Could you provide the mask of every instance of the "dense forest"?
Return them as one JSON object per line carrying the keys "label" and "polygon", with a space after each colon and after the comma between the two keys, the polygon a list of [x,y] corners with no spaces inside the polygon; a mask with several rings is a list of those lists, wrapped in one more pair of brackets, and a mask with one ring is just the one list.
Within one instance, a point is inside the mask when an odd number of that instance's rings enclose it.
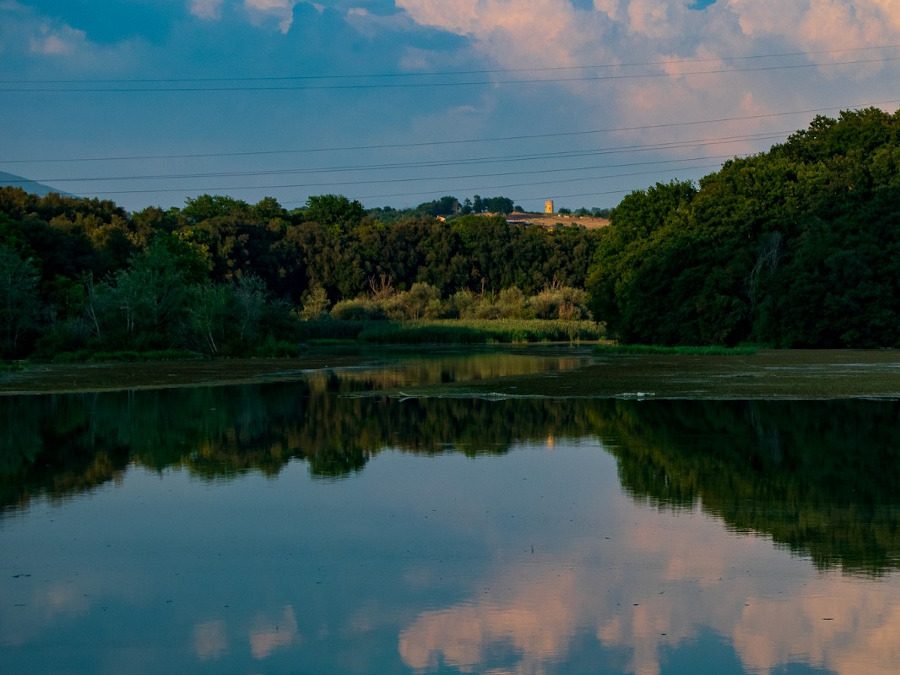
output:
{"label": "dense forest", "polygon": [[599,231],[570,226],[547,229],[506,222],[514,203],[503,196],[460,201],[449,196],[403,211],[387,208],[366,211],[360,203],[335,194],[310,197],[304,208],[288,211],[270,197],[253,204],[222,196],[201,195],[177,209],[148,208],[131,214],[111,202],[50,195],[40,198],[15,188],[0,188],[0,358],[45,357],[78,351],[184,349],[211,354],[252,354],[264,344],[296,341],[304,323],[325,318],[341,320],[471,318],[595,319],[622,342],[665,344],[735,344],[745,342],[788,347],[900,347],[900,114],[867,109],[844,112],[836,119],[821,117],[767,152],[727,162],[721,170],[694,183],[676,181],[633,192],[611,211],[611,226]]}
{"label": "dense forest", "polygon": [[900,347],[900,112],[891,115],[876,109],[842,113],[837,120],[818,116],[806,130],[797,132],[768,152],[727,162],[721,170],[700,180],[699,186],[684,182],[662,184],[630,194],[613,210],[611,226],[604,233],[588,285],[594,315],[606,321],[611,334],[626,342],[665,344],[733,344],[747,341],[785,347]]}
{"label": "dense forest", "polygon": [[293,341],[304,319],[526,318],[569,319],[586,316],[584,284],[596,247],[597,233],[573,226],[552,230],[509,224],[502,215],[460,215],[446,222],[420,210],[382,218],[381,210],[367,213],[360,203],[336,195],[311,196],[305,208],[288,212],[270,197],[253,205],[226,197],[205,195],[188,201],[182,209],[149,208],[130,214],[109,201],[54,196],[38,197],[13,188],[0,188],[0,357],[45,356],[80,350],[138,350],[187,349],[212,354],[252,354],[263,341]]}

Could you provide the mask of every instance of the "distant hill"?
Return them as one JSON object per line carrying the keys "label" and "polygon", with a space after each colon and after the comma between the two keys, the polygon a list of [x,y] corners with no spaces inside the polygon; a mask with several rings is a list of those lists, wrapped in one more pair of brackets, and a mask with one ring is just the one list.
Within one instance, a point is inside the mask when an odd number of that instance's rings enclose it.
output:
{"label": "distant hill", "polygon": [[13,174],[0,171],[0,187],[18,187],[30,193],[40,196],[44,196],[50,193],[56,193],[66,196],[75,196],[62,190]]}

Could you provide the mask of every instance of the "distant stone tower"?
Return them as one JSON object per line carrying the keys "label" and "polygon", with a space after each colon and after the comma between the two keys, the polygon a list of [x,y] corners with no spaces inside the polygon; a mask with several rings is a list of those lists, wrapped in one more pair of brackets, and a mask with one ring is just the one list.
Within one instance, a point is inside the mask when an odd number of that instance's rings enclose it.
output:
{"label": "distant stone tower", "polygon": [[552,199],[548,199],[545,201],[544,210],[545,214],[553,214],[555,211],[554,206],[554,202]]}

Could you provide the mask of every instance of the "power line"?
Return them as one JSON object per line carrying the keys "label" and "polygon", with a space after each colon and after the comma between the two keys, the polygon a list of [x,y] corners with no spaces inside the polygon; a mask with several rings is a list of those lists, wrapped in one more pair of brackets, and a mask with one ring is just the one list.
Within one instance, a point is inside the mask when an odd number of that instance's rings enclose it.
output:
{"label": "power line", "polygon": [[[178,180],[198,178],[250,177],[277,175],[319,174],[390,170],[411,168],[416,169],[478,164],[489,164],[575,158],[632,152],[643,152],[715,145],[726,145],[740,142],[766,140],[783,137],[788,131],[712,138],[706,138],[650,144],[572,151],[559,151],[539,154],[468,158],[446,161],[411,162],[333,167],[282,169],[275,170],[144,175],[70,178],[42,178],[15,180],[8,183],[27,182],[68,183],[132,180]],[[180,191],[175,188],[161,188],[157,190],[141,190],[135,192],[155,192]],[[107,191],[106,194],[126,194],[134,191]],[[285,186],[261,186],[266,187],[299,187],[299,185]],[[205,189],[233,189],[226,186]],[[391,179],[399,182],[405,179]]]}
{"label": "power line", "polygon": [[597,134],[642,131],[740,121],[745,121],[821,113],[845,109],[859,109],[900,104],[900,98],[895,100],[849,104],[767,113],[645,125],[604,128],[576,131],[459,139],[405,143],[393,143],[307,148],[206,153],[197,153],[82,157],[10,159],[0,158],[0,164],[71,163],[86,162],[137,161],[262,156],[295,154],[304,154],[393,149],[406,149],[455,145],[518,141],[585,136]]}
{"label": "power line", "polygon": [[89,83],[142,83],[245,82],[286,81],[344,79],[369,79],[435,77],[533,72],[556,72],[618,68],[678,65],[682,64],[730,61],[743,61],[776,58],[817,56],[827,54],[839,54],[886,50],[900,48],[900,44],[882,45],[807,51],[780,52],[734,56],[730,55],[702,58],[690,58],[635,62],[508,68],[407,72],[399,73],[357,73],[216,77],[109,78],[53,79],[24,78],[18,79],[0,79],[0,84],[66,84]]}
{"label": "power line", "polygon": [[[531,187],[552,184],[565,184],[589,181],[677,172],[720,167],[720,163],[675,168],[661,171],[646,171],[611,174],[545,181],[499,184],[501,185],[484,185],[463,188],[457,187],[454,191],[468,191],[490,189],[503,189],[517,187]],[[187,189],[167,188],[155,190],[98,191],[86,194],[108,195],[119,194],[138,194],[164,192],[204,192],[226,190],[232,191],[299,188],[308,187],[302,184],[288,184],[286,185],[242,186],[214,187],[198,189]],[[427,194],[445,194],[448,188],[437,190],[417,192],[398,193],[385,195],[360,197],[360,199],[369,199]],[[375,181],[381,183],[404,183],[408,181],[401,179]]]}
{"label": "power line", "polygon": [[[455,188],[455,191],[464,192],[470,192],[475,190],[496,189],[505,189],[519,187],[532,187],[551,184],[565,184],[583,182],[591,180],[603,180],[617,178],[664,174],[701,169],[718,168],[721,164],[707,164],[660,171],[646,171],[625,173],[560,180],[523,183],[492,185],[482,185],[473,187]],[[445,190],[435,190],[433,191],[398,193],[382,195],[372,195],[362,196],[357,199],[377,199],[423,195],[447,194]],[[634,189],[627,189],[622,192],[630,192]]]}
{"label": "power line", "polygon": [[333,84],[311,85],[269,86],[160,87],[69,87],[61,88],[39,87],[1,87],[0,91],[8,93],[41,93],[46,94],[69,93],[200,93],[283,91],[357,90],[378,89],[412,89],[519,84],[556,84],[576,82],[609,82],[638,79],[691,77],[698,75],[777,71],[817,68],[831,68],[839,66],[894,62],[900,60],[900,56],[864,59],[818,63],[774,65],[745,68],[721,68],[673,74],[665,72],[550,78],[526,78],[437,82],[415,82],[367,84]]}
{"label": "power line", "polygon": [[[628,189],[622,189],[563,195],[559,194],[549,195],[553,199],[558,199],[582,197],[591,197],[621,194],[625,194],[635,191],[630,188]],[[427,196],[443,194],[440,190],[424,193],[411,193],[392,195],[381,195],[360,197],[360,199],[377,199],[388,198],[396,196]],[[294,200],[290,201],[280,202],[284,206],[306,203],[302,201]]]}
{"label": "power line", "polygon": [[321,188],[385,184],[409,183],[431,181],[452,181],[479,178],[488,178],[567,173],[639,166],[652,166],[689,162],[730,159],[735,155],[715,155],[679,159],[632,162],[608,165],[597,165],[549,169],[541,169],[522,171],[498,172],[445,176],[410,177],[329,182],[301,183],[286,185],[239,186],[204,188],[170,188],[111,191],[103,191],[102,194],[118,194],[189,191],[212,190],[245,190],[279,188]]}

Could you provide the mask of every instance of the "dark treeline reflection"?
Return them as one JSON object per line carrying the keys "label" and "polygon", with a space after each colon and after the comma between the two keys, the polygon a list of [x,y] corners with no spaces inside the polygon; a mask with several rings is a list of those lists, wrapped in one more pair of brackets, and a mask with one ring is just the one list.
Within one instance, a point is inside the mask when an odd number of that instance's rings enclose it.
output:
{"label": "dark treeline reflection", "polygon": [[252,469],[274,477],[292,459],[307,461],[312,476],[334,478],[361,470],[373,455],[386,448],[428,455],[454,451],[470,455],[506,453],[515,441],[546,440],[547,434],[585,436],[592,428],[584,405],[561,405],[553,400],[493,401],[452,398],[396,399],[378,395],[346,396],[383,387],[378,375],[372,381],[352,372],[340,377],[334,373],[295,383],[109,393],[0,398],[0,498],[4,507],[23,505],[38,494],[58,499],[117,478],[131,463],[156,470],[180,466],[205,479],[229,478]]}
{"label": "dark treeline reflection", "polygon": [[306,462],[313,477],[337,478],[361,470],[376,453],[388,448],[425,455],[457,451],[471,456],[506,453],[514,443],[598,437],[617,460],[622,487],[635,499],[663,509],[702,508],[736,530],[759,532],[811,558],[821,567],[841,566],[848,571],[878,574],[900,566],[900,403],[887,401],[775,402],[562,400],[516,399],[495,401],[461,398],[396,399],[378,395],[348,396],[343,394],[379,387],[357,373],[350,379],[329,373],[295,383],[113,393],[0,398],[0,504],[5,511],[21,509],[37,496],[58,500],[122,477],[131,464],[154,470],[182,468],[203,479],[227,479],[252,470],[273,476],[294,459]]}
{"label": "dark treeline reflection", "polygon": [[616,404],[614,414],[596,416],[596,431],[618,461],[621,485],[633,497],[661,508],[690,508],[699,501],[705,511],[723,519],[734,530],[764,533],[797,553],[808,555],[822,569],[839,564],[850,572],[877,573],[900,566],[900,412],[900,401],[670,401],[628,405]]}

